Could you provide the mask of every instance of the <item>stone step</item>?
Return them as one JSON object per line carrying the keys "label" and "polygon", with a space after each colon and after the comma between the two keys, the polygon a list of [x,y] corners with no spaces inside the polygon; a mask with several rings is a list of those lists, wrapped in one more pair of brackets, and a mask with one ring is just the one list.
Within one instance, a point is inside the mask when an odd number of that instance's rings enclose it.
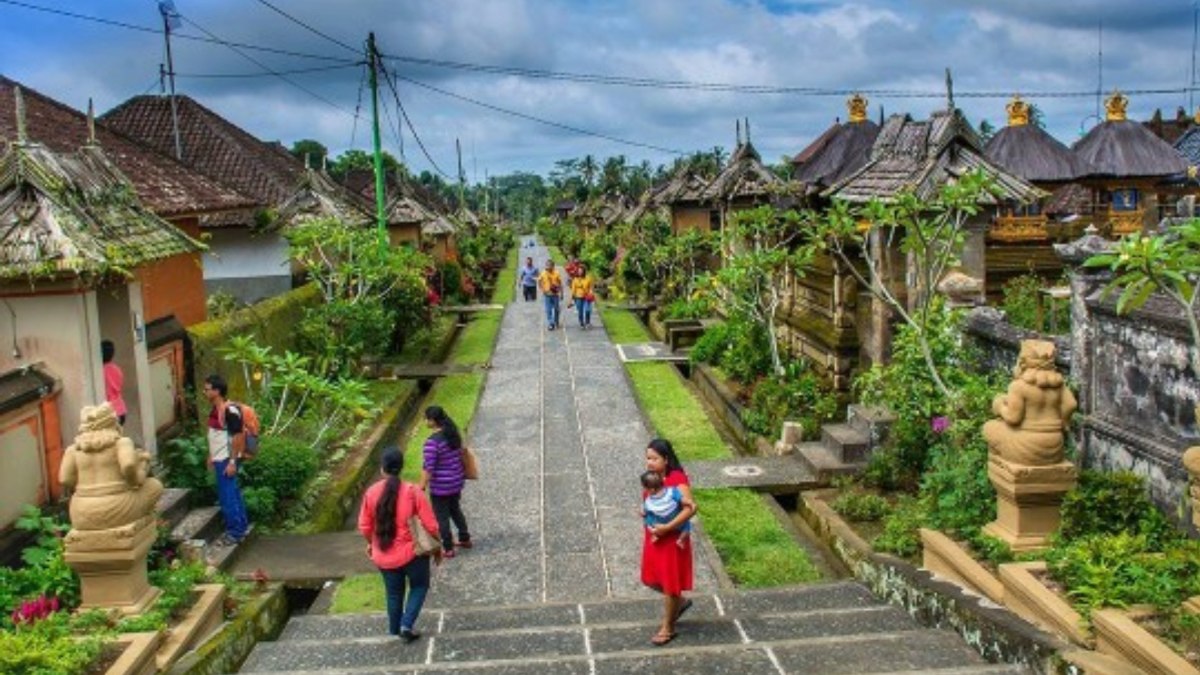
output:
{"label": "stone step", "polygon": [[796,446],[796,455],[822,483],[828,483],[837,476],[860,473],[866,466],[866,462],[845,463],[836,453],[821,442],[806,442]]}
{"label": "stone step", "polygon": [[255,528],[252,523],[241,543],[230,546],[222,546],[215,540],[208,541],[204,549],[204,559],[206,563],[220,570],[229,570],[233,564],[238,554],[253,538],[255,534]]}
{"label": "stone step", "polygon": [[514,675],[526,673],[567,673],[630,674],[651,672],[732,673],[824,673],[957,673],[977,675],[1024,672],[1009,666],[988,666],[952,632],[918,629],[826,637],[809,637],[760,642],[739,633],[735,623],[704,622],[690,625],[671,644],[657,649],[646,642],[654,623],[629,628],[573,629],[541,629],[503,635],[426,636],[411,645],[393,637],[302,643],[283,643],[270,650],[256,649],[239,672],[342,673],[420,673],[463,672]]}
{"label": "stone step", "polygon": [[165,522],[172,531],[186,516],[189,510],[189,504],[190,490],[185,488],[165,488],[158,501],[157,510],[160,519]]}
{"label": "stone step", "polygon": [[867,457],[869,436],[850,425],[840,424],[824,424],[821,428],[821,442],[843,463],[850,464],[864,462]]}
{"label": "stone step", "polygon": [[880,406],[872,406],[860,404],[850,404],[847,408],[847,423],[868,437],[870,444],[877,446],[885,440],[895,419],[894,413]]}
{"label": "stone step", "polygon": [[183,519],[173,527],[169,537],[171,542],[178,543],[193,540],[210,540],[222,534],[223,523],[219,506],[207,506],[191,509]]}

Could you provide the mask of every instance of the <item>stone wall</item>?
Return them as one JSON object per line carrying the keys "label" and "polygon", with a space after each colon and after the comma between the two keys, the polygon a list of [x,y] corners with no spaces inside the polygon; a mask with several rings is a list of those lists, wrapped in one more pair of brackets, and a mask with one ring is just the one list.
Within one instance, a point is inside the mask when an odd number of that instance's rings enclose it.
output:
{"label": "stone wall", "polygon": [[1011,372],[1016,363],[1021,341],[1028,339],[1054,340],[1056,346],[1056,362],[1060,371],[1069,376],[1071,361],[1071,341],[1067,335],[1053,336],[1018,327],[1008,322],[1003,312],[992,307],[978,307],[967,313],[963,328],[969,345],[978,351],[979,358],[978,362],[981,372]]}

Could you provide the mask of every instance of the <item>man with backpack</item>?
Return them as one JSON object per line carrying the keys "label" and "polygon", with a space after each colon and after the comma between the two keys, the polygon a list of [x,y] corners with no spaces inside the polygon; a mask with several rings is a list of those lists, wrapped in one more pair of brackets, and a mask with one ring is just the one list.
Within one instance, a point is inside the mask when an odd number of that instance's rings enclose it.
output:
{"label": "man with backpack", "polygon": [[237,477],[238,465],[245,457],[246,438],[243,406],[227,401],[228,385],[220,375],[212,374],[205,379],[203,391],[212,408],[207,420],[208,464],[215,472],[218,500],[227,531],[217,540],[218,545],[229,546],[239,543],[248,534],[249,522]]}

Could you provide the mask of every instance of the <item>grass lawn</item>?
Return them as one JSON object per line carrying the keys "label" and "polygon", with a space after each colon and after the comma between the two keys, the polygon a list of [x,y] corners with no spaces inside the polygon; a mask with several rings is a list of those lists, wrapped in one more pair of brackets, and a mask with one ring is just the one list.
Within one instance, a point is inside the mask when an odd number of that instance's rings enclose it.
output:
{"label": "grass lawn", "polygon": [[490,358],[503,315],[500,310],[475,314],[458,337],[452,349],[449,359],[451,363],[470,365],[478,365],[488,362]]}
{"label": "grass lawn", "polygon": [[484,374],[476,372],[452,375],[441,378],[434,385],[419,411],[415,422],[408,436],[402,440],[405,453],[405,461],[402,474],[403,480],[414,481],[419,479],[422,462],[422,449],[429,432],[424,422],[423,413],[424,406],[436,405],[441,406],[460,428],[465,438],[484,382]]}
{"label": "grass lawn", "polygon": [[606,331],[614,344],[622,344],[650,342],[652,339],[644,327],[633,313],[626,310],[604,307],[600,307]]}
{"label": "grass lawn", "polygon": [[505,265],[499,272],[496,279],[496,283],[491,300],[491,304],[506,304],[515,300],[516,273],[518,265],[518,249],[514,248],[509,253],[506,259]]}
{"label": "grass lawn", "polygon": [[732,453],[713,426],[696,395],[683,383],[672,365],[662,362],[631,363],[624,365],[630,374],[639,403],[650,419],[655,432],[670,439],[685,466],[688,461],[732,458]]}
{"label": "grass lawn", "polygon": [[347,577],[337,584],[329,612],[331,614],[345,614],[381,612],[386,610],[384,590],[381,575],[377,573],[370,573]]}
{"label": "grass lawn", "polygon": [[809,559],[805,551],[799,547],[761,500],[757,493],[746,489],[697,489],[695,493],[700,509],[699,517],[705,531],[717,549],[729,574],[740,587],[766,587],[814,581],[820,579],[820,574]]}

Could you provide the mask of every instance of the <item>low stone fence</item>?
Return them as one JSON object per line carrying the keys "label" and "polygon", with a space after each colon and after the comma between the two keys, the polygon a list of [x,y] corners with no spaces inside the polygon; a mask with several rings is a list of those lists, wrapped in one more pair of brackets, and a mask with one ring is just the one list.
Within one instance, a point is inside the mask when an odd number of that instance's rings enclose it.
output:
{"label": "low stone fence", "polygon": [[1016,326],[1008,322],[1003,312],[991,307],[980,307],[968,312],[963,328],[969,344],[979,352],[979,369],[983,372],[1011,372],[1016,363],[1022,340],[1033,339],[1050,340],[1056,343],[1056,363],[1060,372],[1068,376],[1071,363],[1071,343],[1068,335],[1049,335]]}

